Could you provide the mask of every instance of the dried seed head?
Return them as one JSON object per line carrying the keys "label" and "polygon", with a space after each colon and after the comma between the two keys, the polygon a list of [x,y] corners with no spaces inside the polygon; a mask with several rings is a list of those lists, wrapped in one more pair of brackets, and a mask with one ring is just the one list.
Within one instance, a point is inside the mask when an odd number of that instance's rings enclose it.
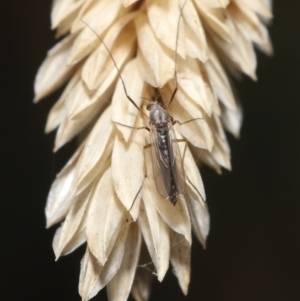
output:
{"label": "dried seed head", "polygon": [[[97,294],[99,290],[107,286],[109,300],[126,300],[131,290],[136,300],[145,300],[149,297],[151,273],[144,269],[137,270],[137,265],[152,260],[158,279],[162,281],[171,262],[183,292],[187,295],[190,276],[190,262],[191,228],[204,247],[209,230],[209,217],[202,180],[195,160],[190,150],[195,154],[198,164],[205,163],[220,173],[222,167],[230,169],[230,151],[224,132],[224,128],[235,136],[239,135],[242,118],[241,108],[234,95],[228,75],[238,76],[243,72],[255,80],[256,58],[254,46],[269,54],[273,51],[265,25],[272,19],[271,0],[187,0],[182,13],[182,21],[177,26],[184,0],[149,0],[145,1],[129,0],[54,0],[51,19],[58,36],[65,36],[48,54],[37,75],[35,83],[36,102],[66,84],[63,94],[50,112],[46,127],[46,133],[58,127],[55,144],[55,151],[61,147],[85,129],[91,128],[74,155],[58,175],[51,188],[46,207],[47,227],[64,220],[54,237],[53,246],[57,258],[71,252],[86,241],[86,252],[81,264],[79,291],[83,300],[88,300]],[[155,186],[149,151],[142,149],[149,141],[149,133],[129,128],[147,125],[148,120],[127,99],[117,71],[105,47],[97,35],[104,41],[122,74],[128,94],[145,113],[145,98],[150,99],[155,96],[157,87],[164,103],[168,103],[174,90],[174,51],[177,44],[177,64],[178,90],[168,112],[175,120],[184,121],[201,117],[201,122],[192,122],[184,126],[175,126],[177,139],[185,138],[190,142],[184,160],[184,170],[188,179],[186,192],[175,207],[159,195]]]}

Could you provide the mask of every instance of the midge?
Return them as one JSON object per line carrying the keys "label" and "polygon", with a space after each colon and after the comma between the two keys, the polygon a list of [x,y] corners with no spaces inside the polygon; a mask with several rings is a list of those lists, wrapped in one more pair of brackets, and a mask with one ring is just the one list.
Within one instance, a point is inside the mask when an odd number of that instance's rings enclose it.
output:
{"label": "midge", "polygon": [[[182,123],[173,119],[167,111],[173,100],[178,89],[177,72],[176,68],[177,64],[177,47],[179,27],[182,16],[182,11],[185,5],[186,0],[180,11],[180,14],[177,26],[177,30],[175,48],[175,55],[174,60],[175,64],[174,75],[175,87],[167,106],[165,106],[156,100],[147,105],[147,109],[149,112],[149,127],[134,127],[114,122],[116,123],[129,128],[138,129],[145,129],[149,131],[151,135],[151,144],[144,146],[144,149],[150,147],[151,149],[153,172],[156,188],[159,194],[165,199],[169,199],[172,204],[176,205],[179,196],[183,196],[186,190],[186,177],[183,165],[183,160],[180,154],[178,142],[188,142],[184,139],[176,139],[173,125],[177,123],[181,125],[193,121],[203,118],[192,119]],[[119,69],[111,53],[101,37],[87,23],[82,20],[98,37],[108,52],[115,66],[123,86],[124,92],[128,100],[144,115],[148,117],[138,106],[132,98],[128,95],[127,90]],[[185,146],[183,157],[185,153],[186,145]],[[196,187],[191,183],[195,189]]]}
{"label": "midge", "polygon": [[166,199],[169,199],[174,206],[177,202],[177,197],[184,195],[186,188],[185,175],[182,157],[181,159],[178,143],[180,141],[187,142],[183,139],[179,140],[176,139],[173,127],[174,124],[179,122],[174,120],[162,106],[157,102],[153,102],[146,107],[150,111],[149,116],[149,128],[147,128],[151,134],[151,148],[153,171],[156,187],[159,194]]}

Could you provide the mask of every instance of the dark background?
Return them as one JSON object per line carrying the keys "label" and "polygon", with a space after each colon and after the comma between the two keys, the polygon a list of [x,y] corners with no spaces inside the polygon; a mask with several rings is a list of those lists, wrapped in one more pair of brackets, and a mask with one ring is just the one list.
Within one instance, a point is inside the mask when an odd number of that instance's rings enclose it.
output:
{"label": "dark background", "polygon": [[[195,239],[192,254],[192,274],[189,296],[183,297],[174,275],[169,271],[163,283],[154,282],[153,292],[150,300],[237,301],[300,301],[300,244],[299,137],[299,119],[300,77],[299,73],[300,33],[300,2],[295,0],[275,1],[274,8],[275,19],[270,31],[276,53],[272,59],[258,53],[258,83],[254,83],[245,77],[237,86],[243,105],[245,117],[240,141],[229,136],[232,152],[232,172],[224,172],[223,176],[219,176],[209,169],[204,169],[203,174],[211,216],[211,228],[206,252]],[[78,292],[79,263],[84,251],[82,247],[72,254],[55,262],[51,244],[55,229],[45,230],[44,207],[48,191],[53,180],[66,158],[71,154],[72,144],[66,147],[56,155],[52,154],[54,134],[44,135],[43,131],[48,111],[59,94],[52,95],[37,105],[32,105],[34,76],[47,51],[54,43],[54,33],[49,30],[50,24],[49,18],[51,1],[29,0],[1,0],[0,5],[1,38],[0,55],[0,75],[1,183],[0,217],[1,229],[1,279],[0,300],[80,300]],[[106,300],[106,293],[104,289],[94,300]]]}

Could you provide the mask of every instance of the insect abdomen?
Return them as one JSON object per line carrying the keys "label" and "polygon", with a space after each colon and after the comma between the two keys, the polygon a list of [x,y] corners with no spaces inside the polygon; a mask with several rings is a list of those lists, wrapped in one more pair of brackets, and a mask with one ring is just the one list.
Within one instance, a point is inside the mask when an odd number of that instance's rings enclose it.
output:
{"label": "insect abdomen", "polygon": [[159,164],[161,173],[163,176],[162,182],[163,182],[167,196],[174,206],[177,202],[177,197],[178,193],[176,184],[174,176],[174,172],[176,169],[175,162],[172,162],[172,157],[171,159],[170,152],[172,151],[172,147],[170,143],[171,140],[169,136],[169,129],[167,124],[163,127],[156,127],[156,132],[158,137],[157,142],[157,155],[159,156],[158,163]]}

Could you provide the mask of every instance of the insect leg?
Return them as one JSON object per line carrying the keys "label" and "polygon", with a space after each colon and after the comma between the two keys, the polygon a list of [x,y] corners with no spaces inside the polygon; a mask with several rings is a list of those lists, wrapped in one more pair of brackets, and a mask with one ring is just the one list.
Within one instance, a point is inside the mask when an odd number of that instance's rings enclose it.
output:
{"label": "insect leg", "polygon": [[[129,212],[132,209],[135,202],[138,196],[142,189],[144,181],[147,176],[147,170],[146,165],[144,160],[144,177],[140,187],[134,199],[130,208],[129,207]],[[145,149],[149,148],[153,144],[148,144],[143,147],[144,157],[145,159]],[[140,128],[134,128],[136,129],[142,129],[147,127],[142,127]],[[122,125],[124,126],[128,127],[130,126]],[[131,127],[129,128],[133,128],[134,127]],[[121,125],[123,124],[119,124]]]}
{"label": "insect leg", "polygon": [[177,92],[178,88],[177,70],[177,54],[178,42],[179,32],[180,20],[181,20],[184,7],[187,1],[188,0],[186,0],[180,10],[180,14],[177,25],[176,41],[175,44],[174,63],[175,61],[174,76],[175,88],[172,94],[169,102],[166,108],[167,109],[168,109],[173,101],[174,98]]}
{"label": "insect leg", "polygon": [[142,189],[145,178],[146,177],[144,177],[140,187],[137,193],[136,194],[136,195],[132,203],[130,208],[129,208],[128,212],[130,212],[133,207],[136,200],[141,191],[141,189]]}
{"label": "insect leg", "polygon": [[[145,151],[146,149],[151,147],[152,146],[151,142],[150,144],[148,144],[143,147],[144,157],[145,158],[146,158],[145,153]],[[147,168],[144,160],[144,174],[146,178],[147,176]]]}
{"label": "insect leg", "polygon": [[[197,188],[188,177],[186,174],[186,177],[191,186],[194,188],[198,195],[205,204],[205,200]],[[204,204],[203,207],[205,206]],[[201,203],[202,205],[202,202]]]}
{"label": "insect leg", "polygon": [[[186,152],[188,142],[187,140],[183,138],[184,139],[176,139],[176,142],[180,143],[181,142],[185,142],[184,150],[183,153],[182,160],[184,163],[184,160]],[[192,182],[186,174],[185,173],[186,178],[190,184],[195,190],[202,200],[205,202],[205,200],[197,188]]]}
{"label": "insect leg", "polygon": [[179,125],[183,125],[193,121],[200,120],[204,119],[202,118],[198,117],[200,118],[194,118],[184,122],[180,122],[177,120],[175,120],[171,119],[172,125],[175,125],[177,122]]}
{"label": "insect leg", "polygon": [[187,140],[183,138],[184,139],[176,139],[176,143],[177,142],[181,143],[179,142],[185,142],[184,150],[183,153],[182,160],[184,163],[185,152],[186,154],[187,145],[188,141]]}
{"label": "insect leg", "polygon": [[150,131],[149,127],[144,126],[142,127],[134,127],[127,125],[122,124],[117,122],[113,122],[116,124],[129,128],[139,130],[144,129],[150,132]]}

